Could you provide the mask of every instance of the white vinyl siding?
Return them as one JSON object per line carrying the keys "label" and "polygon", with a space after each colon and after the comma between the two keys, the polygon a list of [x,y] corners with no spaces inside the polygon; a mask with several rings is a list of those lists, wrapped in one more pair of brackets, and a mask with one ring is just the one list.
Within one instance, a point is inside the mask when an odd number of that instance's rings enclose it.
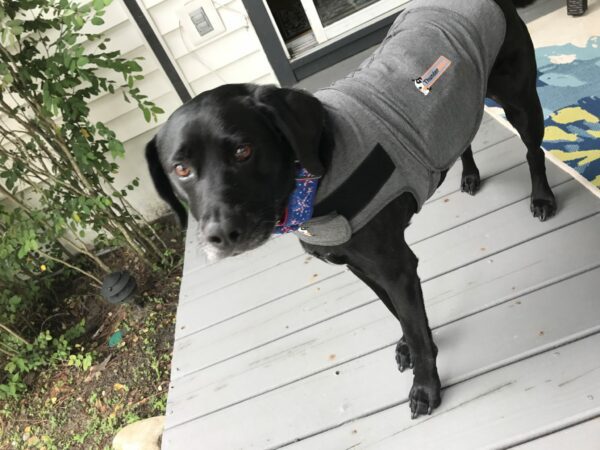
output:
{"label": "white vinyl siding", "polygon": [[[134,103],[125,103],[121,92],[99,96],[91,102],[91,116],[93,121],[102,121],[116,132],[118,138],[125,143],[126,159],[118,161],[121,167],[116,186],[123,186],[136,176],[140,178],[140,187],[129,194],[131,203],[150,219],[154,219],[168,210],[167,206],[159,199],[152,185],[144,159],[144,149],[159,127],[182,102],[122,2],[115,2],[108,7],[104,25],[94,30],[102,29],[111,40],[108,45],[109,50],[118,49],[127,57],[144,57],[140,63],[145,78],[137,83],[140,90],[165,111],[158,123],[145,121],[143,115]],[[257,37],[247,17],[245,8],[240,0],[214,2],[226,28],[225,32],[195,49],[190,42],[186,48],[184,30],[180,30],[178,12],[186,2],[182,0],[140,1],[140,7],[147,10],[147,16],[165,44],[174,64],[192,90],[191,96],[225,83],[249,82],[264,83],[278,83]]]}
{"label": "white vinyl siding", "polygon": [[275,83],[276,79],[255,32],[251,25],[241,0],[225,1],[213,1],[226,28],[225,32],[195,48],[185,30],[180,28],[178,11],[189,1],[181,0],[146,0],[144,3],[150,16],[186,81],[191,85],[194,95],[223,83],[252,82],[263,79],[270,83]]}

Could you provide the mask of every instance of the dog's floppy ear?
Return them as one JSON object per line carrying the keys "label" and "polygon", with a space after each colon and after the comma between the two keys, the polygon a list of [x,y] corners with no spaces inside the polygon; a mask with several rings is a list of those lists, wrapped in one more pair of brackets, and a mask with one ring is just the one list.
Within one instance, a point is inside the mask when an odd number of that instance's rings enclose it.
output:
{"label": "dog's floppy ear", "polygon": [[146,146],[145,154],[152,180],[155,187],[161,198],[168,203],[177,215],[181,225],[183,228],[187,228],[187,211],[183,205],[176,196],[168,177],[164,171],[159,158],[156,142],[156,135]]}
{"label": "dog's floppy ear", "polygon": [[310,94],[298,90],[286,88],[278,88],[274,86],[258,86],[255,92],[255,97],[261,107],[266,107],[277,127],[290,144],[302,166],[312,174],[319,176],[323,175],[325,169],[319,157],[319,149],[324,123],[324,109],[320,101]]}

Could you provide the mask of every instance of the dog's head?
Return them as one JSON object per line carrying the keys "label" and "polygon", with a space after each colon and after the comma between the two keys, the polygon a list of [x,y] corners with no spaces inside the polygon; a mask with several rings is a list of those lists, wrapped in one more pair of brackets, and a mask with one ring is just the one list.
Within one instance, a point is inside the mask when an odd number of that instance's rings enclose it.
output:
{"label": "dog's head", "polygon": [[256,247],[267,240],[284,210],[289,196],[294,187],[295,160],[314,175],[322,175],[324,168],[318,156],[325,113],[320,102],[309,94],[296,90],[248,84],[225,85],[201,94],[175,111],[158,133],[146,146],[146,156],[153,181],[158,193],[176,212],[183,226],[187,223],[188,211],[198,221],[201,238],[212,257],[224,257],[238,254]]}

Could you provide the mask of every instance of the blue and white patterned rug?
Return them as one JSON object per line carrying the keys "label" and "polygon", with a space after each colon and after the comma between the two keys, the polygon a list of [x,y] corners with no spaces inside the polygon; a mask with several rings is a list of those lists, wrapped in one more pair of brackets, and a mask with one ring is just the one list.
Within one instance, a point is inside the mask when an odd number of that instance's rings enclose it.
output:
{"label": "blue and white patterned rug", "polygon": [[[600,195],[600,34],[600,25],[590,29],[585,45],[579,35],[577,44],[569,42],[561,44],[536,47],[536,58],[538,69],[538,82],[537,87],[544,112],[545,132],[543,147],[549,154],[549,158],[559,165],[566,165],[568,171],[585,184],[596,187],[592,190]],[[495,116],[503,118],[503,111],[491,101],[486,101],[487,110]],[[568,40],[569,30],[562,31],[554,27],[553,32],[561,34],[561,40]],[[571,28],[585,23],[578,23],[579,18],[568,18]],[[600,8],[595,8],[595,17],[600,24]],[[562,10],[552,14],[567,14]],[[536,39],[535,30],[532,34],[535,43]],[[565,21],[564,17],[556,20]],[[588,17],[587,22],[592,18]]]}

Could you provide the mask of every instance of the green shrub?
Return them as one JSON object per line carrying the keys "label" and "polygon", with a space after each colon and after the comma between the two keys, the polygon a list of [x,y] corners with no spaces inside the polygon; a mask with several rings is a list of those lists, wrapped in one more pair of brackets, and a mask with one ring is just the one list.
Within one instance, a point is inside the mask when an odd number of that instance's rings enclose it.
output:
{"label": "green shrub", "polygon": [[65,269],[88,277],[97,289],[103,275],[112,271],[97,255],[98,250],[119,246],[128,247],[148,268],[166,267],[166,248],[154,231],[128,203],[127,194],[139,185],[135,178],[121,190],[112,186],[119,167],[116,160],[124,155],[124,145],[104,123],[90,121],[88,104],[97,96],[120,91],[126,101],[135,103],[148,122],[163,111],[141,94],[135,83],[142,78],[140,64],[108,49],[106,38],[90,31],[93,25],[101,25],[109,0],[83,2],[68,0],[0,0],[0,195],[3,199],[0,208],[0,367],[4,360],[4,379],[0,371],[0,395],[15,396],[24,388],[23,375],[42,366],[60,361],[85,369],[91,364],[90,355],[71,349],[71,335],[53,336],[28,324],[34,314],[44,313],[40,304],[46,294],[47,275]]}

